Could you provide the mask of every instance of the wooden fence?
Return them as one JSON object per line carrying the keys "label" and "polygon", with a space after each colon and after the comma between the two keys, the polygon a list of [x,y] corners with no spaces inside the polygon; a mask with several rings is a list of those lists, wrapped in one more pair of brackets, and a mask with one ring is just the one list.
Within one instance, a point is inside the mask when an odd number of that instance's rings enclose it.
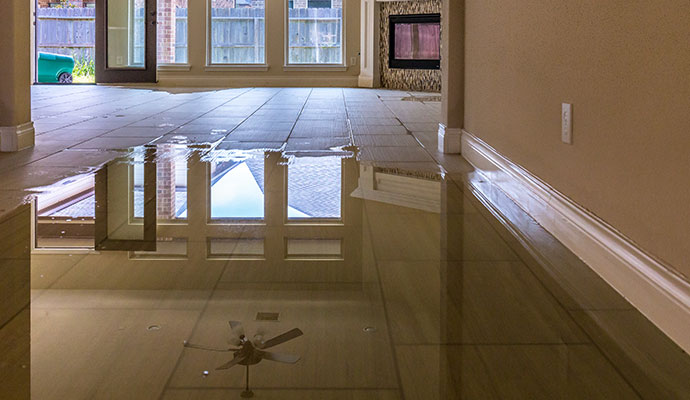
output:
{"label": "wooden fence", "polygon": [[37,23],[36,30],[38,51],[52,53],[71,55],[78,59],[94,60],[95,47],[95,8],[38,8],[37,13]]}

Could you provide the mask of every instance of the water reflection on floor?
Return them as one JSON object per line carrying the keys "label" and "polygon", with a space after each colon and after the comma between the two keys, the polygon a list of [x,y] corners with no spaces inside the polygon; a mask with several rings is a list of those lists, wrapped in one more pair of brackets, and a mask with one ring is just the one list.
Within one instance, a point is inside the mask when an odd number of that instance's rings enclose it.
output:
{"label": "water reflection on floor", "polygon": [[[359,148],[342,147],[327,151],[208,150],[202,146],[165,145],[139,148],[90,174],[81,175],[42,189],[31,211],[25,207],[3,221],[1,261],[17,282],[31,274],[31,315],[23,311],[0,330],[0,348],[3,360],[0,377],[11,398],[22,398],[30,390],[34,399],[237,399],[246,388],[246,364],[250,364],[249,386],[256,398],[293,399],[463,399],[517,398],[528,399],[665,399],[690,397],[690,359],[642,316],[508,200],[475,182],[453,181],[439,171],[359,162]],[[522,238],[533,238],[546,254],[538,263],[504,225],[519,229],[521,222],[530,229]],[[297,328],[303,335],[268,340]],[[238,366],[216,370],[235,358]]]}

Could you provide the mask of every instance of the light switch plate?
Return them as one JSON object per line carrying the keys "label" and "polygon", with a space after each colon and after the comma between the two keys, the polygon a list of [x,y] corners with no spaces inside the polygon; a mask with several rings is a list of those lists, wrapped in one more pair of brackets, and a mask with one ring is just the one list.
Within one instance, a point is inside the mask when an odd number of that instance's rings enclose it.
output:
{"label": "light switch plate", "polygon": [[563,143],[569,144],[573,143],[572,139],[573,129],[573,123],[572,104],[566,103],[562,103],[562,122],[561,139]]}

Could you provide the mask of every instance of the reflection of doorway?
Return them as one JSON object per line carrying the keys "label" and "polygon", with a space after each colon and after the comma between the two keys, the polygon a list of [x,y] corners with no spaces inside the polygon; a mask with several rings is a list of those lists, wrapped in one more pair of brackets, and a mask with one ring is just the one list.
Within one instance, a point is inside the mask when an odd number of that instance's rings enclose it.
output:
{"label": "reflection of doorway", "polygon": [[95,0],[35,0],[35,66],[34,83],[95,83]]}

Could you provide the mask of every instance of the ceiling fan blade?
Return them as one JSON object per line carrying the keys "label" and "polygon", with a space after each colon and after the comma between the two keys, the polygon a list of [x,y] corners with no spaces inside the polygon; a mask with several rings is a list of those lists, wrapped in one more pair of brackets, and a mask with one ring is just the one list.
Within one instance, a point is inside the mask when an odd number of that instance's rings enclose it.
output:
{"label": "ceiling fan blade", "polygon": [[231,329],[231,334],[228,342],[230,345],[239,346],[242,344],[241,336],[245,335],[244,334],[244,329],[240,321],[229,321],[229,325]]}
{"label": "ceiling fan blade", "polygon": [[284,363],[294,364],[299,361],[301,357],[297,355],[280,353],[266,352],[260,352],[263,359]]}
{"label": "ceiling fan blade", "polygon": [[184,343],[184,347],[189,348],[203,350],[207,351],[222,352],[230,352],[240,350],[236,348],[222,349],[214,348],[206,346],[194,344],[189,343],[185,341]]}
{"label": "ceiling fan blade", "polygon": [[296,328],[277,336],[262,343],[260,347],[262,349],[267,349],[278,345],[286,342],[304,334],[300,329]]}
{"label": "ceiling fan blade", "polygon": [[227,363],[215,369],[218,370],[226,370],[232,367],[245,360],[246,360],[247,357],[243,356],[237,356]]}
{"label": "ceiling fan blade", "polygon": [[244,335],[244,327],[243,327],[241,322],[237,321],[229,321],[229,323],[231,330],[232,334],[237,337]]}
{"label": "ceiling fan blade", "polygon": [[232,321],[233,320],[229,321],[229,323],[230,326],[233,331],[241,327],[242,326],[241,322],[237,321]]}

